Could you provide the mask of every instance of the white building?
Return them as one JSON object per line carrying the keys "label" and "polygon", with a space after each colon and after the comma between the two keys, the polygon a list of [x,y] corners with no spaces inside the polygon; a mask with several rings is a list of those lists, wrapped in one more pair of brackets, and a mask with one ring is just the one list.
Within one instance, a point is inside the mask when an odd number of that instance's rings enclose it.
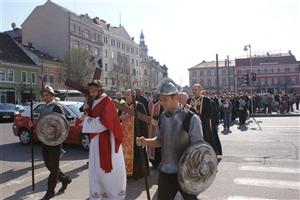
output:
{"label": "white building", "polygon": [[[212,90],[210,91],[215,91],[217,88],[217,74],[216,61],[212,61],[206,62],[207,61],[202,61],[202,62],[193,67],[188,69],[189,70],[189,74],[190,86],[192,86],[195,84],[199,84],[205,89]],[[229,69],[226,64],[225,66],[225,61],[220,61],[218,62],[219,76],[219,90],[220,92],[225,91],[229,91],[227,90],[233,91],[235,90],[236,84],[234,76],[235,72],[235,61],[230,59],[229,64]]]}
{"label": "white building", "polygon": [[160,65],[160,64],[157,60],[150,56],[148,56],[148,49],[146,44],[145,43],[144,35],[142,31],[140,37],[140,45],[139,43],[140,50],[140,54],[141,60],[140,64],[141,68],[141,83],[142,87],[141,88],[146,91],[150,91],[151,92],[157,85],[160,80],[164,77],[168,75],[167,69],[166,65]]}

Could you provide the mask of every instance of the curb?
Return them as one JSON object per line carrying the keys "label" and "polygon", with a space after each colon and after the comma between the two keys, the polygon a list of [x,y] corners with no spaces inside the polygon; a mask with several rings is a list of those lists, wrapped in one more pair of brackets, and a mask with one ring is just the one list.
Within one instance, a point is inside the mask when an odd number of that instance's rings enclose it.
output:
{"label": "curb", "polygon": [[259,115],[261,114],[256,114],[254,115],[250,115],[250,117],[296,117],[300,116],[300,114],[268,114],[270,115],[263,114]]}

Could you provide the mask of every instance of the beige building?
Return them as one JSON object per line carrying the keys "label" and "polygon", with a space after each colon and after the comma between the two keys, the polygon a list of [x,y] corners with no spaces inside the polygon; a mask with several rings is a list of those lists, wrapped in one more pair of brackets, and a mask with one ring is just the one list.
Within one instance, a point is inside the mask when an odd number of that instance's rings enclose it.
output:
{"label": "beige building", "polygon": [[[195,84],[199,84],[205,89],[212,90],[210,91],[215,91],[217,88],[217,74],[216,61],[212,61],[206,62],[207,61],[202,61],[202,62],[193,67],[188,69],[189,70],[189,74],[190,86],[194,85]],[[219,92],[231,90],[229,91],[234,91],[235,89],[236,84],[234,76],[235,72],[235,62],[234,60],[230,60],[229,64],[229,68],[225,65],[225,61],[219,61]]]}
{"label": "beige building", "polygon": [[89,51],[95,62],[95,65],[99,65],[100,58],[102,61],[102,72],[101,79],[105,82],[106,88],[109,92],[123,91],[129,88],[135,88],[140,87],[148,90],[154,87],[161,78],[167,74],[167,68],[161,65],[154,59],[147,54],[147,46],[145,46],[143,33],[141,36],[141,43],[137,44],[122,25],[116,27],[97,17],[91,19],[87,14],[83,15],[79,15],[56,4],[48,0],[45,4],[36,7],[27,18],[22,25],[22,44],[31,46],[56,58],[62,59],[69,48],[80,48]]}
{"label": "beige building", "polygon": [[[102,27],[94,23],[92,19],[87,15],[78,15],[48,0],[45,4],[36,7],[22,24],[22,41],[23,45],[31,46],[36,49],[46,53],[58,59],[62,60],[70,48],[80,48],[89,51],[95,62],[95,67],[97,62],[102,58],[103,44],[103,34],[104,32]],[[91,77],[87,77],[87,79],[93,78],[91,73]]]}

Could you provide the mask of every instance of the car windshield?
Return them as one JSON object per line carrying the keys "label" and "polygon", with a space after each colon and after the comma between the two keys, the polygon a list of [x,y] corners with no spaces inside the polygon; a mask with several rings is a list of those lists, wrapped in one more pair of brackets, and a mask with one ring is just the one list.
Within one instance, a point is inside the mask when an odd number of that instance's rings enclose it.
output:
{"label": "car windshield", "polygon": [[84,104],[82,103],[75,103],[77,104],[72,104],[66,105],[76,116],[81,117],[83,113],[79,111],[79,108]]}
{"label": "car windshield", "polygon": [[16,108],[14,104],[0,104],[0,110],[16,110]]}

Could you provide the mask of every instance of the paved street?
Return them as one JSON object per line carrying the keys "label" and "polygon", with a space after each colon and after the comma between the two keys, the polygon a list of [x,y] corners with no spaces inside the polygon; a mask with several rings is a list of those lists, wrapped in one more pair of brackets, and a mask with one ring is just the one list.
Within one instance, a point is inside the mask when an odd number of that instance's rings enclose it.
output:
{"label": "paved street", "polygon": [[[248,120],[247,130],[238,128],[236,124],[231,127],[232,132],[228,134],[220,132],[220,137],[222,142],[224,157],[218,169],[218,173],[215,181],[211,187],[198,197],[203,200],[210,199],[217,200],[226,199],[230,200],[245,199],[253,199],[257,200],[268,199],[300,199],[300,176],[299,151],[300,117],[280,117],[272,118],[260,117]],[[19,199],[38,199],[44,194],[46,187],[46,180],[48,172],[42,163],[39,144],[35,145],[36,168],[35,173],[36,188],[34,193],[31,192],[31,179],[30,146],[24,146],[19,143],[18,138],[12,135],[11,124],[0,124],[0,149],[1,159],[0,168],[1,172],[0,187],[0,199],[14,200]],[[54,198],[55,200],[64,199],[86,199],[88,194],[88,173],[86,165],[88,154],[89,153],[75,146],[65,146],[66,153],[61,163],[61,167],[73,180],[65,193]],[[143,180],[136,181],[128,180],[127,195],[127,199],[131,200],[136,199],[146,199],[146,197],[143,185]],[[156,181],[157,173],[153,170],[150,177],[150,192],[152,197],[154,196],[157,188]],[[179,194],[177,199],[181,199]],[[57,189],[61,186],[59,183]]]}

